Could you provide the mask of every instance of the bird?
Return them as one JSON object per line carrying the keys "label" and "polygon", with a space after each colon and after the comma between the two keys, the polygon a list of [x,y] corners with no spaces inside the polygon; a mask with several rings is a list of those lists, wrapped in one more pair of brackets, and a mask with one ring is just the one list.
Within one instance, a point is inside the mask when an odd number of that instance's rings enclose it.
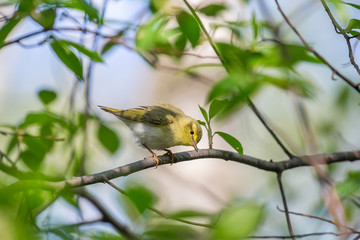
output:
{"label": "bird", "polygon": [[183,111],[176,107],[170,104],[160,103],[160,104],[149,106],[141,106],[134,108],[122,110],[99,105],[98,106],[104,111],[114,115],[129,127],[133,134],[139,147],[146,148],[151,154],[156,163],[156,168],[157,168],[161,160],[153,150],[165,150],[170,156],[173,164],[174,157],[173,153],[168,148],[179,145],[192,146],[198,152],[197,143],[202,139],[202,130],[200,125],[196,120],[189,116],[185,115]]}

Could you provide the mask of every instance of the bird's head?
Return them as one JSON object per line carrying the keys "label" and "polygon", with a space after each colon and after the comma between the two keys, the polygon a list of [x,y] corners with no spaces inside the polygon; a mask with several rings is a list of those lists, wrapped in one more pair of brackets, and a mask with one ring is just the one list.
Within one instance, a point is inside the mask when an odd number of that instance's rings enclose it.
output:
{"label": "bird's head", "polygon": [[197,143],[201,140],[202,136],[202,130],[200,125],[195,119],[189,118],[185,118],[180,121],[180,123],[181,133],[179,137],[180,137],[181,145],[192,146],[193,146],[196,151],[198,151]]}

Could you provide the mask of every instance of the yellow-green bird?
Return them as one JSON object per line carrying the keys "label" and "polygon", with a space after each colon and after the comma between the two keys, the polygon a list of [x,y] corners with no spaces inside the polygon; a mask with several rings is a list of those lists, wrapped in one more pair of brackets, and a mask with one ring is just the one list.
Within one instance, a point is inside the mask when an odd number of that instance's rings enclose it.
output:
{"label": "yellow-green bird", "polygon": [[158,165],[160,160],[156,154],[151,150],[163,150],[167,151],[173,162],[173,155],[171,151],[166,148],[180,145],[193,146],[196,151],[198,151],[197,144],[200,140],[202,136],[202,132],[200,124],[194,119],[184,114],[184,112],[170,104],[157,104],[159,105],[147,106],[141,106],[137,108],[123,110],[102,106],[98,106],[103,110],[116,116],[130,128],[134,135],[139,146],[148,149],[151,153],[156,162],[156,168]]}

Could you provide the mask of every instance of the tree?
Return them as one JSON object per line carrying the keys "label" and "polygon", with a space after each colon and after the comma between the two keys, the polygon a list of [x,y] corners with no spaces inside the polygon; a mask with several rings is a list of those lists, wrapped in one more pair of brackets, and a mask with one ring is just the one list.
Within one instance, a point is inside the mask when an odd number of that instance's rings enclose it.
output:
{"label": "tree", "polygon": [[[360,158],[358,121],[360,84],[358,79],[360,72],[356,59],[356,46],[359,36],[360,20],[356,18],[360,9],[358,3],[320,0],[321,4],[302,1],[293,9],[278,1],[205,1],[201,2],[152,0],[145,2],[66,0],[21,0],[1,2],[0,57],[11,64],[11,49],[34,52],[47,46],[46,53],[63,68],[58,74],[73,86],[69,88],[45,88],[35,93],[41,104],[40,110],[32,105],[25,112],[12,101],[3,100],[4,112],[1,120],[0,169],[1,173],[0,206],[2,214],[0,220],[2,239],[223,239],[264,238],[297,239],[308,237],[314,239],[325,238],[358,239],[360,235],[358,222],[360,173],[357,162]],[[133,150],[128,163],[115,167],[105,160],[111,158],[127,160],[128,156],[123,148],[132,146],[124,141],[128,132],[114,122],[109,121],[96,109],[99,99],[91,95],[100,87],[126,92],[126,87],[135,86],[129,101],[142,97],[142,93],[149,92],[147,75],[138,87],[129,81],[122,81],[118,89],[104,83],[106,70],[116,67],[115,75],[125,72],[130,61],[120,63],[111,59],[126,52],[135,55],[155,71],[168,73],[168,77],[176,77],[176,81],[167,82],[160,80],[159,91],[163,100],[168,100],[167,93],[176,94],[175,86],[183,86],[180,81],[186,79],[186,87],[179,87],[182,100],[191,103],[193,109],[198,109],[199,122],[204,128],[203,149],[175,153],[174,164],[166,168],[171,162],[170,155],[161,155],[161,166],[155,170],[155,161],[150,157],[137,161]],[[190,202],[201,199],[197,208],[179,207],[172,208],[164,202],[168,194],[152,182],[157,174],[159,184],[163,178],[182,183],[195,195],[185,198]],[[12,74],[24,72],[25,82],[33,82],[31,75],[37,73],[43,78],[48,70],[44,65],[27,60],[26,65],[18,64]],[[213,166],[211,175],[215,176],[200,184],[195,181],[189,170],[196,164],[189,160],[198,160],[202,167],[194,170],[198,174],[207,166]],[[7,116],[21,111],[22,116],[6,124]],[[131,67],[130,78],[140,73],[135,63]],[[128,19],[118,18],[132,9],[136,13]],[[126,9],[114,18],[112,9]],[[313,28],[327,23],[321,34]],[[12,77],[3,75],[3,83],[10,82]],[[215,163],[208,159],[223,159],[227,162]],[[235,185],[228,191],[224,190],[228,183]],[[171,185],[176,192],[181,191],[179,185]],[[313,20],[314,13],[322,13],[321,17]],[[336,38],[340,45],[335,45],[329,38]],[[30,71],[24,70],[27,64],[33,66]],[[235,192],[244,187],[251,191]],[[304,21],[300,23],[297,19],[305,15]],[[17,83],[12,91],[19,89],[21,85]],[[207,196],[202,198],[195,194],[199,192]],[[340,65],[348,61],[346,70]],[[182,193],[173,197],[183,199]],[[119,94],[123,103],[127,99]],[[210,204],[211,198],[218,204]],[[163,177],[170,172],[171,178]],[[341,57],[335,54],[340,49]]]}

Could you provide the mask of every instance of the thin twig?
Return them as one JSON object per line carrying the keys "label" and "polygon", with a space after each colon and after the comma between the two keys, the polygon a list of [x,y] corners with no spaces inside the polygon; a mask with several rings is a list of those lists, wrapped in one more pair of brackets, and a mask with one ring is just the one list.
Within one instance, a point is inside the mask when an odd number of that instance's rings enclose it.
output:
{"label": "thin twig", "polygon": [[268,124],[264,117],[260,112],[258,109],[250,99],[248,99],[248,104],[254,113],[263,124],[264,126],[272,136],[275,140],[277,143],[289,158],[294,158],[294,156],[285,146],[279,138]]}
{"label": "thin twig", "polygon": [[286,220],[290,236],[291,236],[293,240],[295,240],[295,239],[294,235],[290,218],[287,203],[285,193],[283,188],[282,179],[282,172],[278,172],[277,175],[278,184],[280,189],[282,199],[283,203],[283,204],[285,211]]}
{"label": "thin twig", "polygon": [[120,222],[116,219],[114,218],[113,213],[107,210],[100,201],[95,198],[94,196],[83,189],[78,190],[74,192],[84,198],[85,198],[91,202],[103,215],[103,220],[111,224],[124,236],[128,239],[133,240],[137,240],[138,238],[137,236],[132,233],[126,225]]}
{"label": "thin twig", "polygon": [[326,232],[314,232],[316,233],[301,234],[297,234],[292,236],[280,235],[276,235],[270,236],[272,235],[266,236],[250,236],[244,238],[246,239],[289,239],[294,237],[297,238],[303,238],[315,236],[333,235],[334,236],[341,236],[349,234],[350,233],[344,233]]}
{"label": "thin twig", "polygon": [[351,38],[352,37],[348,36],[344,29],[343,29],[332,14],[329,8],[324,0],[320,0],[331,21],[335,28],[336,32],[342,35],[346,41],[348,49],[349,54],[349,58],[351,63],[354,67],[360,76],[360,69],[354,58],[352,47],[350,42]]}
{"label": "thin twig", "polygon": [[[208,224],[205,224],[191,221],[182,219],[181,218],[173,217],[157,209],[150,206],[146,207],[151,211],[167,219],[169,219],[187,224],[204,227],[209,228],[211,228],[214,227]],[[111,182],[106,178],[105,178],[104,182],[105,182],[118,191],[122,194],[126,196],[128,196],[127,192],[117,186]]]}
{"label": "thin twig", "polygon": [[285,21],[293,31],[298,37],[305,47],[311,52],[319,59],[329,67],[332,71],[346,82],[354,89],[358,92],[360,93],[360,88],[357,84],[353,82],[348,78],[342,74],[334,67],[321,55],[308,44],[307,42],[298,31],[295,27],[290,21],[284,13],[278,2],[278,0],[275,0],[275,2],[280,13],[284,19]]}
{"label": "thin twig", "polygon": [[9,135],[21,137],[26,137],[37,138],[41,138],[50,140],[55,141],[63,141],[66,139],[64,138],[56,138],[52,136],[40,136],[32,135],[27,133],[13,132],[9,132],[1,130],[0,129],[0,134],[3,135]]}
{"label": "thin twig", "polygon": [[[320,217],[307,214],[306,214],[290,211],[287,212],[290,214],[306,217],[315,219],[332,224],[338,227],[340,227],[345,228],[353,233],[360,233],[358,230],[357,232],[357,230],[345,225],[337,223],[328,219],[322,218]],[[278,207],[276,208],[281,212],[286,212]]]}
{"label": "thin twig", "polygon": [[102,222],[104,221],[103,217],[100,218],[92,220],[83,221],[76,223],[72,224],[64,225],[57,226],[50,228],[46,226],[47,228],[40,231],[45,232],[50,232],[61,229],[68,228],[73,228],[82,226],[86,225],[90,225],[96,223]]}

